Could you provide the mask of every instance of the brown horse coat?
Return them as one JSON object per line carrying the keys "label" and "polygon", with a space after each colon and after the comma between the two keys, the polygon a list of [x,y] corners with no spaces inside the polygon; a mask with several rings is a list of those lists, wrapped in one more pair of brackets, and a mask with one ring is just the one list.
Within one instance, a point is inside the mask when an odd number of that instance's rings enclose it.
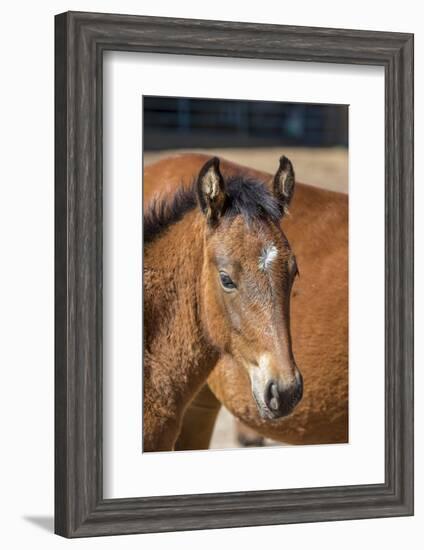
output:
{"label": "brown horse coat", "polygon": [[[292,297],[291,328],[294,354],[304,380],[304,398],[289,417],[275,420],[267,420],[260,417],[252,395],[249,378],[244,370],[232,361],[220,359],[207,381],[216,399],[205,385],[185,414],[177,449],[204,448],[208,446],[215,418],[221,403],[248,426],[263,435],[291,444],[326,443],[346,442],[348,436],[348,196],[297,183],[289,215],[282,220],[284,230],[296,255],[301,277],[295,283]],[[178,186],[193,180],[209,156],[193,154],[173,157],[146,167],[144,171],[144,204],[146,205],[155,193],[174,193]],[[240,174],[268,181],[270,175],[221,160],[221,169],[224,176]]]}
{"label": "brown horse coat", "polygon": [[[143,443],[144,451],[172,450],[180,429],[183,413],[187,404],[194,396],[217,360],[217,353],[208,344],[201,329],[197,315],[198,297],[201,289],[193,285],[192,268],[200,273],[203,253],[201,240],[192,241],[191,230],[202,232],[201,221],[194,211],[173,227],[173,236],[181,246],[173,248],[169,246],[168,239],[158,239],[147,247],[144,252],[144,342]],[[175,279],[179,281],[178,285],[174,284]],[[189,341],[190,349],[186,348]]]}

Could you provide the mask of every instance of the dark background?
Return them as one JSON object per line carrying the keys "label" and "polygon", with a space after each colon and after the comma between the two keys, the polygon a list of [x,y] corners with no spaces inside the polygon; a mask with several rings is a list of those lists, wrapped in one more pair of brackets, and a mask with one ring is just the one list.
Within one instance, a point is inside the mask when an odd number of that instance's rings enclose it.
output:
{"label": "dark background", "polygon": [[335,146],[348,147],[348,105],[334,105],[257,101],[208,99],[150,96],[143,96],[144,120],[144,151],[154,151],[166,149],[226,147],[261,147],[284,146],[311,147],[331,147]]}

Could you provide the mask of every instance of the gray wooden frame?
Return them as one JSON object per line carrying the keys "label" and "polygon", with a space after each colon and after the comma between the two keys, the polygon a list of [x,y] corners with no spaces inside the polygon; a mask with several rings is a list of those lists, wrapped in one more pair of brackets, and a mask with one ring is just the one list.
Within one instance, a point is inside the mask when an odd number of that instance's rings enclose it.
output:
{"label": "gray wooden frame", "polygon": [[[131,16],[68,12],[55,18],[55,299],[55,532],[66,537],[73,537],[211,528],[216,528],[409,515],[413,514],[413,35],[408,34]],[[105,500],[102,495],[102,55],[105,50],[119,50],[248,58],[379,65],[385,68],[385,308],[385,483],[368,485]],[[364,186],[373,184],[364,180]]]}

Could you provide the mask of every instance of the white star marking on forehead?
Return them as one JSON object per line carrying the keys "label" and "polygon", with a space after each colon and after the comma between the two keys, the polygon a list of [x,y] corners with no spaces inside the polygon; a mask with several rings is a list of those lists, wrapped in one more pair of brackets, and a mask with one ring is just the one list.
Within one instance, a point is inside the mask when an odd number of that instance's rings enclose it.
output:
{"label": "white star marking on forehead", "polygon": [[276,246],[272,243],[264,248],[259,258],[258,266],[261,271],[267,270],[271,264],[276,258],[278,255],[278,251]]}

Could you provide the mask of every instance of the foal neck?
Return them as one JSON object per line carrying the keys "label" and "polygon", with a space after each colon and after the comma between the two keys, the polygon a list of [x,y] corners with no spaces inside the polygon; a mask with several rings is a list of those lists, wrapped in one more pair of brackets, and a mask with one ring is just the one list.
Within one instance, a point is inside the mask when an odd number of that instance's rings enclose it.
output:
{"label": "foal neck", "polygon": [[204,224],[203,216],[197,210],[186,214],[183,219],[173,225],[145,247],[144,258],[144,328],[145,336],[144,340],[145,352],[144,372],[145,382],[151,383],[153,391],[168,392],[167,401],[177,407],[191,399],[206,379],[217,359],[217,353],[208,343],[202,324],[200,313],[201,278],[203,259],[203,246]]}

